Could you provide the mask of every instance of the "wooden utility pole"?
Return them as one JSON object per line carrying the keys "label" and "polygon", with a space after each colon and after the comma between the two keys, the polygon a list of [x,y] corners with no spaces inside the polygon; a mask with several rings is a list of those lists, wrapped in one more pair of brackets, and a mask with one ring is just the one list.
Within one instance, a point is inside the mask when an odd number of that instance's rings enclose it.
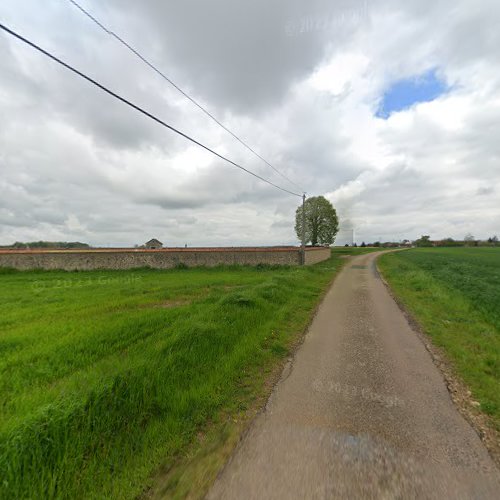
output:
{"label": "wooden utility pole", "polygon": [[302,207],[302,224],[301,245],[301,265],[305,265],[306,261],[305,250],[305,232],[306,224],[305,207],[305,203],[306,197],[305,192],[302,197],[303,204]]}

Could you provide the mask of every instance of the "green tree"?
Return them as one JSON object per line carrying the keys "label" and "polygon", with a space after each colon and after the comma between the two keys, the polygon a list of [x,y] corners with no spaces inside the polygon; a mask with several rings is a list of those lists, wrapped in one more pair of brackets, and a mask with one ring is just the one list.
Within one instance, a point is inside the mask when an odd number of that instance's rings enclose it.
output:
{"label": "green tree", "polygon": [[477,244],[474,237],[471,233],[468,233],[464,238],[465,245],[468,246],[477,246]]}
{"label": "green tree", "polygon": [[456,241],[452,238],[449,237],[439,242],[438,246],[447,247],[456,247],[463,246],[463,243],[459,241]]}
{"label": "green tree", "polygon": [[428,235],[424,235],[420,238],[416,240],[415,240],[414,244],[418,247],[430,247],[432,246],[432,242],[430,240],[430,236]]}
{"label": "green tree", "polygon": [[[338,232],[338,217],[335,209],[329,201],[323,195],[306,199],[305,204],[305,238],[306,244],[310,243],[314,246],[321,245],[332,245]],[[295,231],[300,241],[302,237],[303,206],[302,205],[297,208],[296,212]]]}

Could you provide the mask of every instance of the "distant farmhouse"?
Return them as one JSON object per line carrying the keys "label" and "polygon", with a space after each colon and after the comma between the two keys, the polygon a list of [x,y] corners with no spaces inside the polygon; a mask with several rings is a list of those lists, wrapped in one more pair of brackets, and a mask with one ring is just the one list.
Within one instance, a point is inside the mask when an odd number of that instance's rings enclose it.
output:
{"label": "distant farmhouse", "polygon": [[154,238],[145,243],[145,247],[148,249],[160,249],[163,247],[163,243],[157,239]]}

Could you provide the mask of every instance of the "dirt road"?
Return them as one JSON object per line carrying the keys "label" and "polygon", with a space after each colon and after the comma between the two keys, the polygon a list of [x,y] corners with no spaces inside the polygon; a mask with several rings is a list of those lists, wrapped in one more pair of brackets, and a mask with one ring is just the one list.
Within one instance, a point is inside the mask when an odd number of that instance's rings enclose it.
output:
{"label": "dirt road", "polygon": [[302,345],[287,368],[263,412],[259,415],[207,496],[212,499],[401,498],[500,499],[500,474],[477,435],[454,407],[442,378],[418,336],[410,327],[378,276],[374,265],[376,253],[349,260],[328,293]]}

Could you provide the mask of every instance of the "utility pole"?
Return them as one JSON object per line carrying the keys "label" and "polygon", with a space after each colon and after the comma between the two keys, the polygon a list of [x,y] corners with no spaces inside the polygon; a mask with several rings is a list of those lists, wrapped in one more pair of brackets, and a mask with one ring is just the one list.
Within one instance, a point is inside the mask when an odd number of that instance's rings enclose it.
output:
{"label": "utility pole", "polygon": [[306,197],[305,193],[303,193],[302,200],[303,201],[302,208],[302,224],[301,245],[301,265],[305,265],[306,260],[305,255],[305,234],[306,224],[305,207],[305,203]]}

